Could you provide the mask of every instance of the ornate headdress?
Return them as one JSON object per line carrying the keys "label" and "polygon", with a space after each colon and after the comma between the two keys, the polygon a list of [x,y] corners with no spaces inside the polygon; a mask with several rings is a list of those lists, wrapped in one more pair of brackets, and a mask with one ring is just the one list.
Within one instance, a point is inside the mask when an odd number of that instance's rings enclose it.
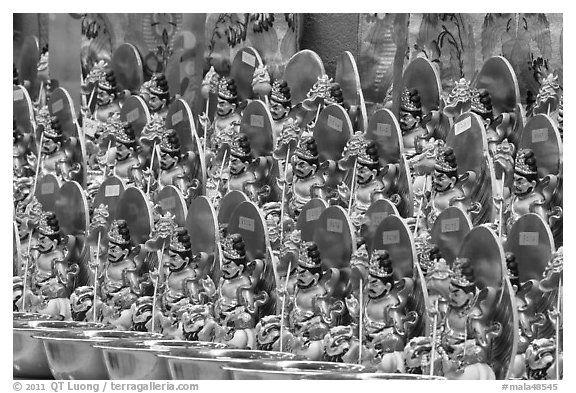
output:
{"label": "ornate headdress", "polygon": [[374,250],[370,259],[369,268],[369,274],[374,277],[383,279],[385,278],[389,278],[393,276],[393,268],[389,253],[385,250]]}
{"label": "ornate headdress", "polygon": [[72,305],[72,307],[77,304],[81,303],[86,300],[93,300],[94,296],[94,288],[91,286],[81,286],[77,288],[76,288],[70,297],[70,301]]}
{"label": "ornate headdress", "polygon": [[109,215],[108,206],[102,203],[94,209],[92,217],[89,228],[91,232],[97,228],[107,227],[107,222]]}
{"label": "ornate headdress", "polygon": [[240,159],[243,161],[248,161],[251,157],[251,149],[249,141],[247,135],[243,133],[238,133],[240,134],[235,135],[232,141],[230,148],[230,153],[231,155]]}
{"label": "ornate headdress", "polygon": [[113,70],[110,70],[101,75],[98,81],[98,88],[105,91],[110,92],[116,92],[117,88],[116,78]]}
{"label": "ornate headdress", "polygon": [[272,85],[272,88],[270,100],[276,102],[285,106],[290,106],[291,100],[290,88],[288,86],[286,81],[282,80],[275,80]]}
{"label": "ornate headdress", "polygon": [[164,134],[161,141],[160,146],[160,150],[173,156],[180,154],[180,145],[178,135],[176,131],[172,129],[168,129]]}
{"label": "ornate headdress", "polygon": [[63,136],[61,125],[57,117],[54,116],[50,118],[50,122],[46,124],[45,123],[45,127],[43,131],[44,137],[47,138],[54,140],[58,140],[62,138]]}
{"label": "ornate headdress", "polygon": [[219,80],[220,78],[218,74],[216,72],[213,66],[211,66],[211,67],[204,77],[202,82],[202,86],[206,86],[208,90],[207,89],[207,93],[217,93],[218,91]]}
{"label": "ornate headdress", "polygon": [[125,248],[130,245],[130,235],[129,230],[127,224],[125,220],[114,220],[111,225],[108,233],[108,237],[109,241],[121,247]]}
{"label": "ornate headdress", "polygon": [[317,244],[313,242],[302,242],[300,245],[300,249],[298,263],[302,267],[309,269],[316,269],[321,267],[321,262],[320,253]]}
{"label": "ornate headdress", "polygon": [[487,90],[483,89],[473,91],[473,95],[472,99],[471,110],[475,113],[479,114],[484,118],[492,116],[492,103],[491,99],[490,94]]}
{"label": "ornate headdress", "polygon": [[515,172],[520,175],[525,177],[530,180],[537,180],[538,178],[537,165],[534,153],[531,149],[521,149],[517,154],[515,164]]}
{"label": "ornate headdress", "polygon": [[59,223],[54,212],[45,212],[40,218],[38,230],[42,235],[50,237],[57,235],[60,233]]}
{"label": "ornate headdress", "polygon": [[464,78],[459,79],[461,80],[455,82],[454,86],[450,92],[448,96],[446,104],[444,108],[444,112],[448,115],[453,117],[470,110],[471,105],[473,97],[472,95],[473,91],[470,86],[470,83]]}
{"label": "ornate headdress", "polygon": [[371,140],[360,153],[357,160],[358,164],[363,165],[371,169],[379,169],[379,158],[376,144]]}
{"label": "ornate headdress", "polygon": [[401,109],[404,111],[419,114],[421,114],[422,109],[421,104],[421,98],[417,89],[405,89],[402,94],[401,99]]}
{"label": "ornate headdress", "polygon": [[84,89],[88,88],[86,87],[92,86],[97,83],[106,76],[106,68],[108,67],[108,63],[103,60],[98,61],[100,62],[95,63],[90,71],[86,77],[82,86],[84,93],[88,94],[91,92]]}
{"label": "ornate headdress", "polygon": [[115,138],[117,142],[127,146],[135,144],[136,142],[134,131],[131,124],[126,122],[120,127],[116,127],[116,133]]}
{"label": "ornate headdress", "polygon": [[315,82],[313,86],[307,94],[307,98],[311,100],[318,98],[324,99],[329,96],[330,92],[330,88],[332,84],[333,80],[326,74],[318,77],[317,82]]}
{"label": "ornate headdress", "polygon": [[301,139],[299,144],[294,154],[299,158],[311,163],[317,163],[318,159],[318,155],[317,146],[314,137],[310,137],[305,139]]}
{"label": "ornate headdress", "polygon": [[223,256],[227,259],[231,260],[237,263],[245,263],[246,261],[245,245],[243,240],[240,234],[233,234],[225,237],[222,243],[222,248]]}
{"label": "ornate headdress", "polygon": [[455,155],[452,148],[448,146],[439,146],[436,159],[435,166],[435,170],[446,174],[452,176],[457,176],[457,164]]}
{"label": "ornate headdress", "polygon": [[170,242],[170,249],[171,251],[180,253],[187,252],[191,251],[191,244],[190,237],[187,230],[184,228],[178,228],[171,237]]}
{"label": "ornate headdress", "polygon": [[223,99],[227,101],[235,103],[238,99],[237,90],[236,84],[232,78],[223,77],[219,80],[218,91],[218,96]]}
{"label": "ornate headdress", "polygon": [[160,73],[154,73],[149,81],[143,83],[140,89],[140,95],[149,94],[153,94],[161,98],[169,99],[168,83],[164,74]]}
{"label": "ornate headdress", "polygon": [[453,274],[451,279],[451,283],[461,288],[470,288],[475,286],[475,279],[472,267],[469,263],[468,259],[464,258],[457,258],[453,263],[452,270]]}

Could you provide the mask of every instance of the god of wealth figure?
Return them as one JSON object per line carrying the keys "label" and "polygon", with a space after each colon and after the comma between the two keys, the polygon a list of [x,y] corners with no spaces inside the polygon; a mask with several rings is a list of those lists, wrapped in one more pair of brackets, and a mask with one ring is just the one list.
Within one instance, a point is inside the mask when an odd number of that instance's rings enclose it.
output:
{"label": "god of wealth figure", "polygon": [[323,270],[318,246],[313,242],[301,244],[296,275],[297,282],[289,317],[289,326],[294,339],[291,344],[292,352],[303,356],[311,360],[321,360],[324,353],[324,337],[329,332],[330,328],[339,325],[341,317],[345,311],[344,301],[333,296],[335,283],[339,281],[339,273],[338,269]]}
{"label": "god of wealth figure", "polygon": [[204,253],[193,254],[191,250],[191,241],[188,232],[185,228],[177,228],[171,239],[169,249],[169,272],[163,285],[163,291],[161,301],[161,307],[165,320],[161,321],[164,330],[174,329],[178,331],[179,315],[182,308],[188,304],[194,305],[212,303],[216,291],[216,287],[210,276],[203,274],[200,264],[207,264],[208,255]]}
{"label": "god of wealth figure", "polygon": [[265,266],[264,261],[257,259],[253,261],[249,261],[247,256],[244,242],[240,234],[232,234],[225,238],[222,245],[223,264],[221,270],[222,275],[218,289],[218,298],[214,305],[215,315],[219,322],[220,326],[224,328],[226,333],[223,342],[233,347],[254,349],[256,344],[255,337],[255,324],[264,315],[265,307],[269,302],[270,294],[264,289],[267,284],[264,279],[264,272]]}
{"label": "god of wealth figure", "polygon": [[313,137],[301,140],[294,154],[292,166],[294,176],[292,180],[292,184],[288,192],[289,204],[289,209],[291,216],[296,217],[300,214],[302,207],[314,197],[322,197],[326,195],[325,189],[325,182],[319,170],[320,165],[319,160],[317,146]]}
{"label": "god of wealth figure", "polygon": [[235,136],[230,147],[230,174],[227,186],[229,191],[237,190],[246,193],[251,200],[261,205],[270,195],[271,189],[269,185],[264,184],[267,176],[266,172],[271,165],[266,157],[259,157],[254,159],[251,154],[251,150],[248,137],[242,133]]}
{"label": "god of wealth figure", "polygon": [[214,313],[213,304],[209,303],[210,304],[199,304],[195,305],[189,304],[180,309],[181,314],[180,321],[180,333],[181,339],[188,341],[194,341],[215,342],[224,337],[225,333],[224,329],[219,326],[215,320]]}
{"label": "god of wealth figure", "polygon": [[420,139],[427,135],[427,130],[422,123],[422,107],[420,94],[417,89],[407,89],[402,92],[399,115],[399,123],[402,134],[403,144],[408,159],[417,153],[417,147]]}
{"label": "god of wealth figure", "polygon": [[200,184],[198,179],[194,177],[193,168],[199,166],[198,157],[194,152],[190,151],[182,153],[177,132],[171,129],[164,134],[160,145],[160,167],[159,182],[160,188],[169,185],[174,185],[181,191],[186,200],[190,200],[197,196],[198,189]]}
{"label": "god of wealth figure", "polygon": [[259,350],[276,351],[280,351],[280,337],[281,315],[268,315],[259,320],[255,328],[256,336],[256,348]]}
{"label": "god of wealth figure", "polygon": [[140,155],[141,149],[137,142],[131,123],[124,123],[122,127],[117,128],[115,136],[116,144],[116,160],[114,166],[114,174],[123,180],[128,184],[133,184],[142,189],[147,181],[143,170],[145,159]]}
{"label": "god of wealth figure", "polygon": [[467,212],[474,212],[479,211],[479,204],[471,202],[467,194],[468,189],[470,184],[473,184],[476,178],[476,174],[470,171],[460,176],[458,175],[456,157],[451,147],[441,146],[438,150],[432,178],[432,191],[428,208],[429,211],[427,217],[429,227],[431,227],[440,213],[447,208],[451,206],[456,206],[461,208]]}
{"label": "god of wealth figure", "polygon": [[562,208],[559,206],[553,206],[552,201],[558,182],[558,178],[554,175],[548,175],[541,180],[538,176],[538,169],[536,159],[533,151],[529,149],[521,149],[517,154],[515,163],[514,174],[513,195],[506,213],[509,214],[508,224],[509,228],[521,216],[528,213],[535,213],[541,216],[553,229],[554,219],[559,219],[562,215]]}
{"label": "god of wealth figure", "polygon": [[[446,260],[443,258],[439,249],[436,245],[430,245],[430,248],[423,252],[419,252],[419,263],[425,278],[426,286],[428,293],[429,302],[428,307],[432,309],[438,315],[437,322],[437,328],[444,325],[444,318],[446,317],[450,293],[450,285],[451,277],[453,273],[447,264]],[[418,242],[416,246],[418,248]]]}
{"label": "god of wealth figure", "polygon": [[360,315],[359,300],[353,296],[349,296],[346,301],[350,313],[354,319],[363,324],[364,344],[365,349],[362,359],[363,364],[375,367],[382,372],[404,372],[403,351],[411,328],[416,322],[418,317],[415,311],[410,311],[406,308],[407,294],[414,288],[414,281],[409,278],[403,278],[402,283],[394,281],[392,261],[387,251],[383,250],[374,250],[369,265],[368,276],[365,293],[369,296],[364,298],[363,315]]}
{"label": "god of wealth figure", "polygon": [[170,95],[167,81],[165,75],[161,73],[154,73],[149,81],[143,83],[140,89],[139,94],[146,103],[152,116],[157,115],[163,118],[165,118],[167,114],[170,101]]}
{"label": "god of wealth figure", "polygon": [[81,164],[73,161],[73,148],[79,141],[73,137],[66,137],[62,132],[60,123],[56,117],[52,117],[50,121],[43,130],[43,139],[41,151],[41,173],[46,174],[52,174],[58,177],[64,181],[72,180],[81,170]]}
{"label": "god of wealth figure", "polygon": [[293,123],[293,119],[289,118],[289,114],[291,109],[291,98],[290,89],[288,86],[286,81],[282,80],[275,80],[272,85],[269,103],[269,109],[273,122],[272,126],[273,132],[273,146],[276,148],[280,139],[282,130],[288,125]]}
{"label": "god of wealth figure", "polygon": [[95,119],[101,122],[105,122],[108,117],[116,113],[119,113],[121,108],[120,100],[126,96],[125,92],[119,90],[113,70],[108,71],[99,75],[97,86],[96,107],[94,114]]}
{"label": "god of wealth figure", "polygon": [[145,294],[146,279],[142,273],[143,261],[144,248],[140,247],[133,247],[128,225],[125,220],[113,220],[108,233],[108,247],[107,260],[103,268],[101,289],[103,304],[103,322],[109,322],[118,327],[128,331],[132,324],[130,308],[137,298]]}
{"label": "god of wealth figure", "polygon": [[476,90],[475,88],[472,92],[472,96],[471,111],[479,115],[482,119],[486,131],[486,135],[488,143],[488,147],[491,154],[494,154],[496,150],[496,146],[502,142],[512,131],[513,123],[513,119],[508,113],[502,114],[495,119],[494,117],[492,103],[490,93],[484,89]]}
{"label": "god of wealth figure", "polygon": [[34,269],[32,277],[32,284],[36,297],[32,302],[36,309],[35,311],[44,314],[59,316],[66,321],[71,319],[69,295],[74,289],[76,281],[84,277],[79,277],[81,269],[77,263],[69,261],[75,246],[75,237],[67,236],[61,234],[58,220],[53,212],[46,212],[41,215],[38,227],[38,240],[33,248],[32,259],[34,263]]}
{"label": "god of wealth figure", "polygon": [[219,80],[218,89],[218,102],[215,116],[213,124],[209,124],[209,120],[206,116],[200,118],[200,122],[204,124],[204,129],[208,130],[208,137],[209,145],[215,152],[221,145],[223,140],[231,140],[239,131],[241,120],[241,115],[237,112],[239,103],[236,84],[233,79],[224,77]]}
{"label": "god of wealth figure", "polygon": [[324,348],[325,346],[324,360],[327,361],[343,363],[354,363],[358,361],[359,353],[359,346],[358,333],[354,327],[349,325],[344,326],[336,326],[331,328],[324,338]]}

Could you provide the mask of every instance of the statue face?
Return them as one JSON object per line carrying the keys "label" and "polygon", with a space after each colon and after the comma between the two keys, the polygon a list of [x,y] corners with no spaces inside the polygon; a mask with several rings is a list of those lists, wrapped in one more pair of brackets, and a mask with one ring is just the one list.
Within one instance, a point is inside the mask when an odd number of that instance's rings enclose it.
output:
{"label": "statue face", "polygon": [[80,313],[80,312],[89,310],[92,306],[93,305],[93,301],[91,297],[89,296],[84,296],[80,299],[77,299],[77,301],[72,303],[71,306],[73,314],[74,313]]}
{"label": "statue face", "polygon": [[300,266],[298,266],[297,271],[297,284],[299,288],[309,288],[317,284],[319,278],[317,274],[314,274],[307,269]]}
{"label": "statue face", "polygon": [[447,190],[451,188],[456,183],[455,179],[442,172],[435,170],[433,176],[433,186],[434,190],[438,192],[442,192]]}
{"label": "statue face", "polygon": [[380,279],[376,277],[369,276],[367,289],[368,289],[368,294],[369,298],[373,299],[377,299],[387,295],[391,288],[390,283],[385,283]]}
{"label": "statue face", "polygon": [[529,181],[524,177],[520,175],[516,174],[514,174],[514,192],[515,194],[520,196],[525,195],[533,191],[535,185],[534,183]]}
{"label": "statue face", "polygon": [[222,268],[222,274],[223,278],[228,280],[233,279],[237,277],[241,274],[243,270],[243,266],[237,264],[233,261],[224,258],[224,262]]}
{"label": "statue face", "polygon": [[462,289],[458,287],[451,284],[450,286],[449,305],[454,308],[462,308],[468,305],[468,304],[472,299],[474,293],[467,293]]}
{"label": "statue face", "polygon": [[43,235],[39,235],[38,240],[37,246],[38,250],[42,253],[47,253],[53,250],[56,246],[56,241],[53,240],[48,237]]}
{"label": "statue face", "polygon": [[420,121],[420,117],[418,116],[414,116],[411,112],[407,112],[402,110],[400,110],[400,119],[399,123],[402,133],[407,133],[414,130],[418,125]]}
{"label": "statue face", "polygon": [[104,90],[98,89],[97,98],[97,105],[100,106],[105,106],[111,104],[114,98],[114,95],[113,95],[108,92]]}
{"label": "statue face", "polygon": [[189,258],[182,258],[181,255],[170,250],[168,253],[170,260],[170,264],[169,269],[172,271],[178,271],[188,264],[189,260]]}
{"label": "statue face", "polygon": [[219,98],[218,100],[217,109],[217,114],[222,117],[224,117],[230,115],[236,108],[236,104],[233,104],[223,99]]}
{"label": "statue face", "polygon": [[130,156],[132,150],[125,145],[119,142],[116,146],[116,156],[117,160],[122,161],[126,159]]}
{"label": "statue face", "polygon": [[372,170],[366,166],[362,165],[358,165],[357,172],[357,183],[361,185],[364,185],[369,183],[375,178],[376,174],[376,170]]}
{"label": "statue face", "polygon": [[308,163],[307,161],[301,159],[297,159],[296,165],[294,167],[294,172],[297,177],[301,179],[306,178],[312,175],[316,170],[316,165]]}
{"label": "statue face", "polygon": [[122,261],[122,260],[126,258],[129,252],[127,249],[125,250],[120,247],[120,246],[110,242],[109,244],[108,253],[108,260],[113,263]]}
{"label": "statue face", "polygon": [[268,321],[263,318],[257,326],[257,333],[256,337],[258,342],[260,345],[265,344],[273,343],[279,338],[280,334],[280,323],[276,320]]}
{"label": "statue face", "polygon": [[45,138],[43,139],[42,148],[42,153],[47,154],[52,154],[56,152],[59,148],[60,144],[50,138]]}
{"label": "statue face", "polygon": [[165,105],[166,103],[166,99],[160,99],[157,95],[153,94],[151,94],[147,103],[149,108],[152,113],[157,112],[162,109]]}
{"label": "statue face", "polygon": [[230,164],[230,173],[233,175],[237,175],[243,172],[243,171],[247,169],[247,165],[240,159],[236,157],[232,156],[231,155]]}
{"label": "statue face", "polygon": [[288,113],[288,111],[282,104],[272,101],[270,101],[269,109],[273,120],[276,121],[280,120],[286,117]]}
{"label": "statue face", "polygon": [[177,157],[174,157],[169,154],[165,152],[161,152],[160,157],[160,165],[162,170],[169,170],[175,167],[178,162],[178,161]]}
{"label": "statue face", "polygon": [[184,332],[186,333],[199,332],[205,325],[205,315],[201,312],[192,312],[190,313],[186,312],[182,318],[182,327]]}

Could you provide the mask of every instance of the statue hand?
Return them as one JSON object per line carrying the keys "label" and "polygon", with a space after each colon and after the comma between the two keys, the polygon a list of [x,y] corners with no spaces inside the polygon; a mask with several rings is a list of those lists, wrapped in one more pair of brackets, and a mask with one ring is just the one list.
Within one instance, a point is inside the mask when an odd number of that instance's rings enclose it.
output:
{"label": "statue hand", "polygon": [[209,118],[205,112],[203,112],[198,118],[198,119],[204,130],[206,130],[210,128],[211,127],[211,123]]}

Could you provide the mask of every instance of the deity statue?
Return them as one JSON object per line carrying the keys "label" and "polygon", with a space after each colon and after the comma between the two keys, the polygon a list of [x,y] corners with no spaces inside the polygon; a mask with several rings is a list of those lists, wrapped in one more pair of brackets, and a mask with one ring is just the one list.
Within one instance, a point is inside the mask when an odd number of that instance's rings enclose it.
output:
{"label": "deity statue", "polygon": [[168,82],[164,74],[160,73],[154,73],[150,80],[142,84],[139,94],[147,104],[151,115],[158,115],[163,118],[166,117],[171,99],[168,86]]}
{"label": "deity statue", "polygon": [[278,146],[281,135],[283,129],[295,123],[294,121],[289,115],[291,108],[291,98],[290,89],[286,81],[282,80],[275,80],[272,85],[272,87],[269,104],[269,108],[273,123],[273,145],[275,148]]}
{"label": "deity statue", "polygon": [[264,315],[263,313],[270,300],[270,293],[265,289],[268,284],[264,280],[265,261],[258,259],[249,262],[242,236],[238,234],[233,234],[223,238],[222,249],[223,263],[221,269],[222,276],[218,288],[218,298],[214,305],[215,316],[226,332],[224,343],[237,348],[249,348],[254,349],[256,344],[255,333],[255,326],[258,320]]}
{"label": "deity statue", "polygon": [[406,154],[409,159],[417,153],[417,147],[419,139],[429,133],[422,123],[422,107],[420,94],[417,89],[407,89],[402,92],[400,107],[399,118],[399,123],[402,134],[403,143]]}
{"label": "deity statue", "polygon": [[[96,296],[96,302],[95,304],[94,287],[90,286],[80,286],[74,290],[74,292],[70,295],[71,315],[73,321],[88,322],[97,322],[101,317],[101,302]],[[97,307],[96,319],[94,319],[93,307]]]}
{"label": "deity statue", "polygon": [[257,350],[280,351],[280,329],[281,321],[280,323],[281,316],[277,315],[268,315],[260,319],[256,325],[255,329],[256,333],[256,346]]}
{"label": "deity statue", "polygon": [[314,197],[320,197],[325,196],[325,181],[321,174],[317,146],[313,137],[301,140],[293,156],[293,161],[292,165],[294,177],[290,189],[288,190],[289,206],[290,215],[294,217],[298,216],[303,206]]}
{"label": "deity statue", "polygon": [[562,206],[553,206],[552,202],[554,195],[557,191],[558,180],[557,176],[551,174],[541,179],[539,177],[536,159],[533,151],[529,149],[521,149],[516,156],[514,171],[514,175],[513,194],[509,206],[506,210],[505,214],[509,216],[508,223],[509,229],[520,216],[529,213],[535,213],[539,215],[553,228],[555,221],[562,217]]}
{"label": "deity statue", "polygon": [[479,211],[479,204],[470,200],[469,195],[470,186],[475,182],[477,176],[474,172],[469,171],[459,176],[455,154],[451,147],[441,146],[438,150],[432,178],[432,191],[429,204],[427,208],[429,211],[427,217],[429,227],[431,227],[440,213],[450,206],[456,206],[461,208],[467,212],[474,212]]}
{"label": "deity statue", "polygon": [[116,78],[113,70],[109,70],[107,71],[103,70],[101,71],[96,71],[97,80],[96,89],[96,105],[94,115],[95,120],[101,122],[105,122],[108,117],[116,113],[120,112],[122,100],[126,97],[126,91],[120,91],[117,85]]}
{"label": "deity statue", "polygon": [[225,334],[224,329],[220,327],[215,320],[214,313],[213,304],[189,304],[180,309],[181,313],[180,321],[181,331],[180,331],[182,339],[189,341],[197,341],[214,342],[223,338]]}
{"label": "deity statue", "polygon": [[108,233],[108,245],[107,260],[104,266],[101,291],[103,303],[103,322],[108,322],[127,331],[132,325],[132,320],[130,309],[133,303],[141,296],[145,295],[149,286],[148,280],[143,270],[145,252],[143,247],[133,245],[129,229],[125,220],[113,220]]}
{"label": "deity statue", "polygon": [[359,341],[357,337],[358,333],[355,330],[353,326],[347,325],[345,326],[336,326],[331,328],[324,338],[324,343],[325,351],[323,360],[332,362],[347,363],[355,363],[358,361],[359,351]]}
{"label": "deity statue", "polygon": [[115,128],[116,133],[114,137],[116,142],[116,152],[113,173],[120,178],[127,184],[133,184],[140,188],[144,188],[145,183],[150,180],[145,177],[144,166],[145,160],[141,153],[141,148],[136,139],[132,125],[126,122],[120,127]]}
{"label": "deity statue", "polygon": [[[555,355],[557,342],[551,338],[543,338],[534,340],[526,349],[527,379],[534,380],[557,380],[556,373],[556,368],[560,368],[562,371],[562,360],[557,360]],[[560,372],[560,379],[564,378],[562,372]]]}
{"label": "deity statue", "polygon": [[339,279],[339,272],[336,268],[322,269],[319,248],[313,241],[301,244],[296,275],[297,282],[289,317],[289,324],[290,330],[294,337],[294,341],[291,345],[292,352],[304,356],[310,360],[320,360],[324,353],[324,337],[331,328],[340,324],[340,320],[345,311],[344,301],[334,296],[334,285]]}
{"label": "deity statue", "polygon": [[33,177],[35,173],[36,169],[32,164],[36,159],[36,153],[34,150],[33,135],[25,133],[17,126],[16,119],[13,119],[13,173],[15,179]]}
{"label": "deity statue", "polygon": [[239,101],[236,84],[233,79],[224,77],[219,80],[218,91],[218,102],[214,122],[210,124],[208,117],[201,117],[200,121],[203,125],[205,130],[207,130],[209,145],[214,151],[218,150],[221,145],[223,140],[232,140],[234,136],[239,133],[241,120],[241,116],[238,112]]}
{"label": "deity statue", "polygon": [[394,280],[392,262],[387,251],[383,250],[374,250],[370,260],[365,293],[363,309],[363,315],[360,315],[359,300],[352,296],[346,299],[348,309],[351,315],[363,325],[364,347],[362,360],[363,364],[374,367],[381,372],[404,372],[403,351],[413,326],[416,322],[418,317],[416,312],[407,308],[407,297],[412,291],[415,284],[412,278],[404,278],[397,282]]}
{"label": "deity statue", "polygon": [[52,117],[49,124],[46,124],[42,131],[43,133],[43,140],[41,150],[41,158],[40,171],[44,174],[52,174],[58,177],[63,181],[67,181],[72,180],[81,172],[82,164],[78,162],[74,162],[74,148],[79,142],[77,138],[64,135],[59,121],[56,117]]}

